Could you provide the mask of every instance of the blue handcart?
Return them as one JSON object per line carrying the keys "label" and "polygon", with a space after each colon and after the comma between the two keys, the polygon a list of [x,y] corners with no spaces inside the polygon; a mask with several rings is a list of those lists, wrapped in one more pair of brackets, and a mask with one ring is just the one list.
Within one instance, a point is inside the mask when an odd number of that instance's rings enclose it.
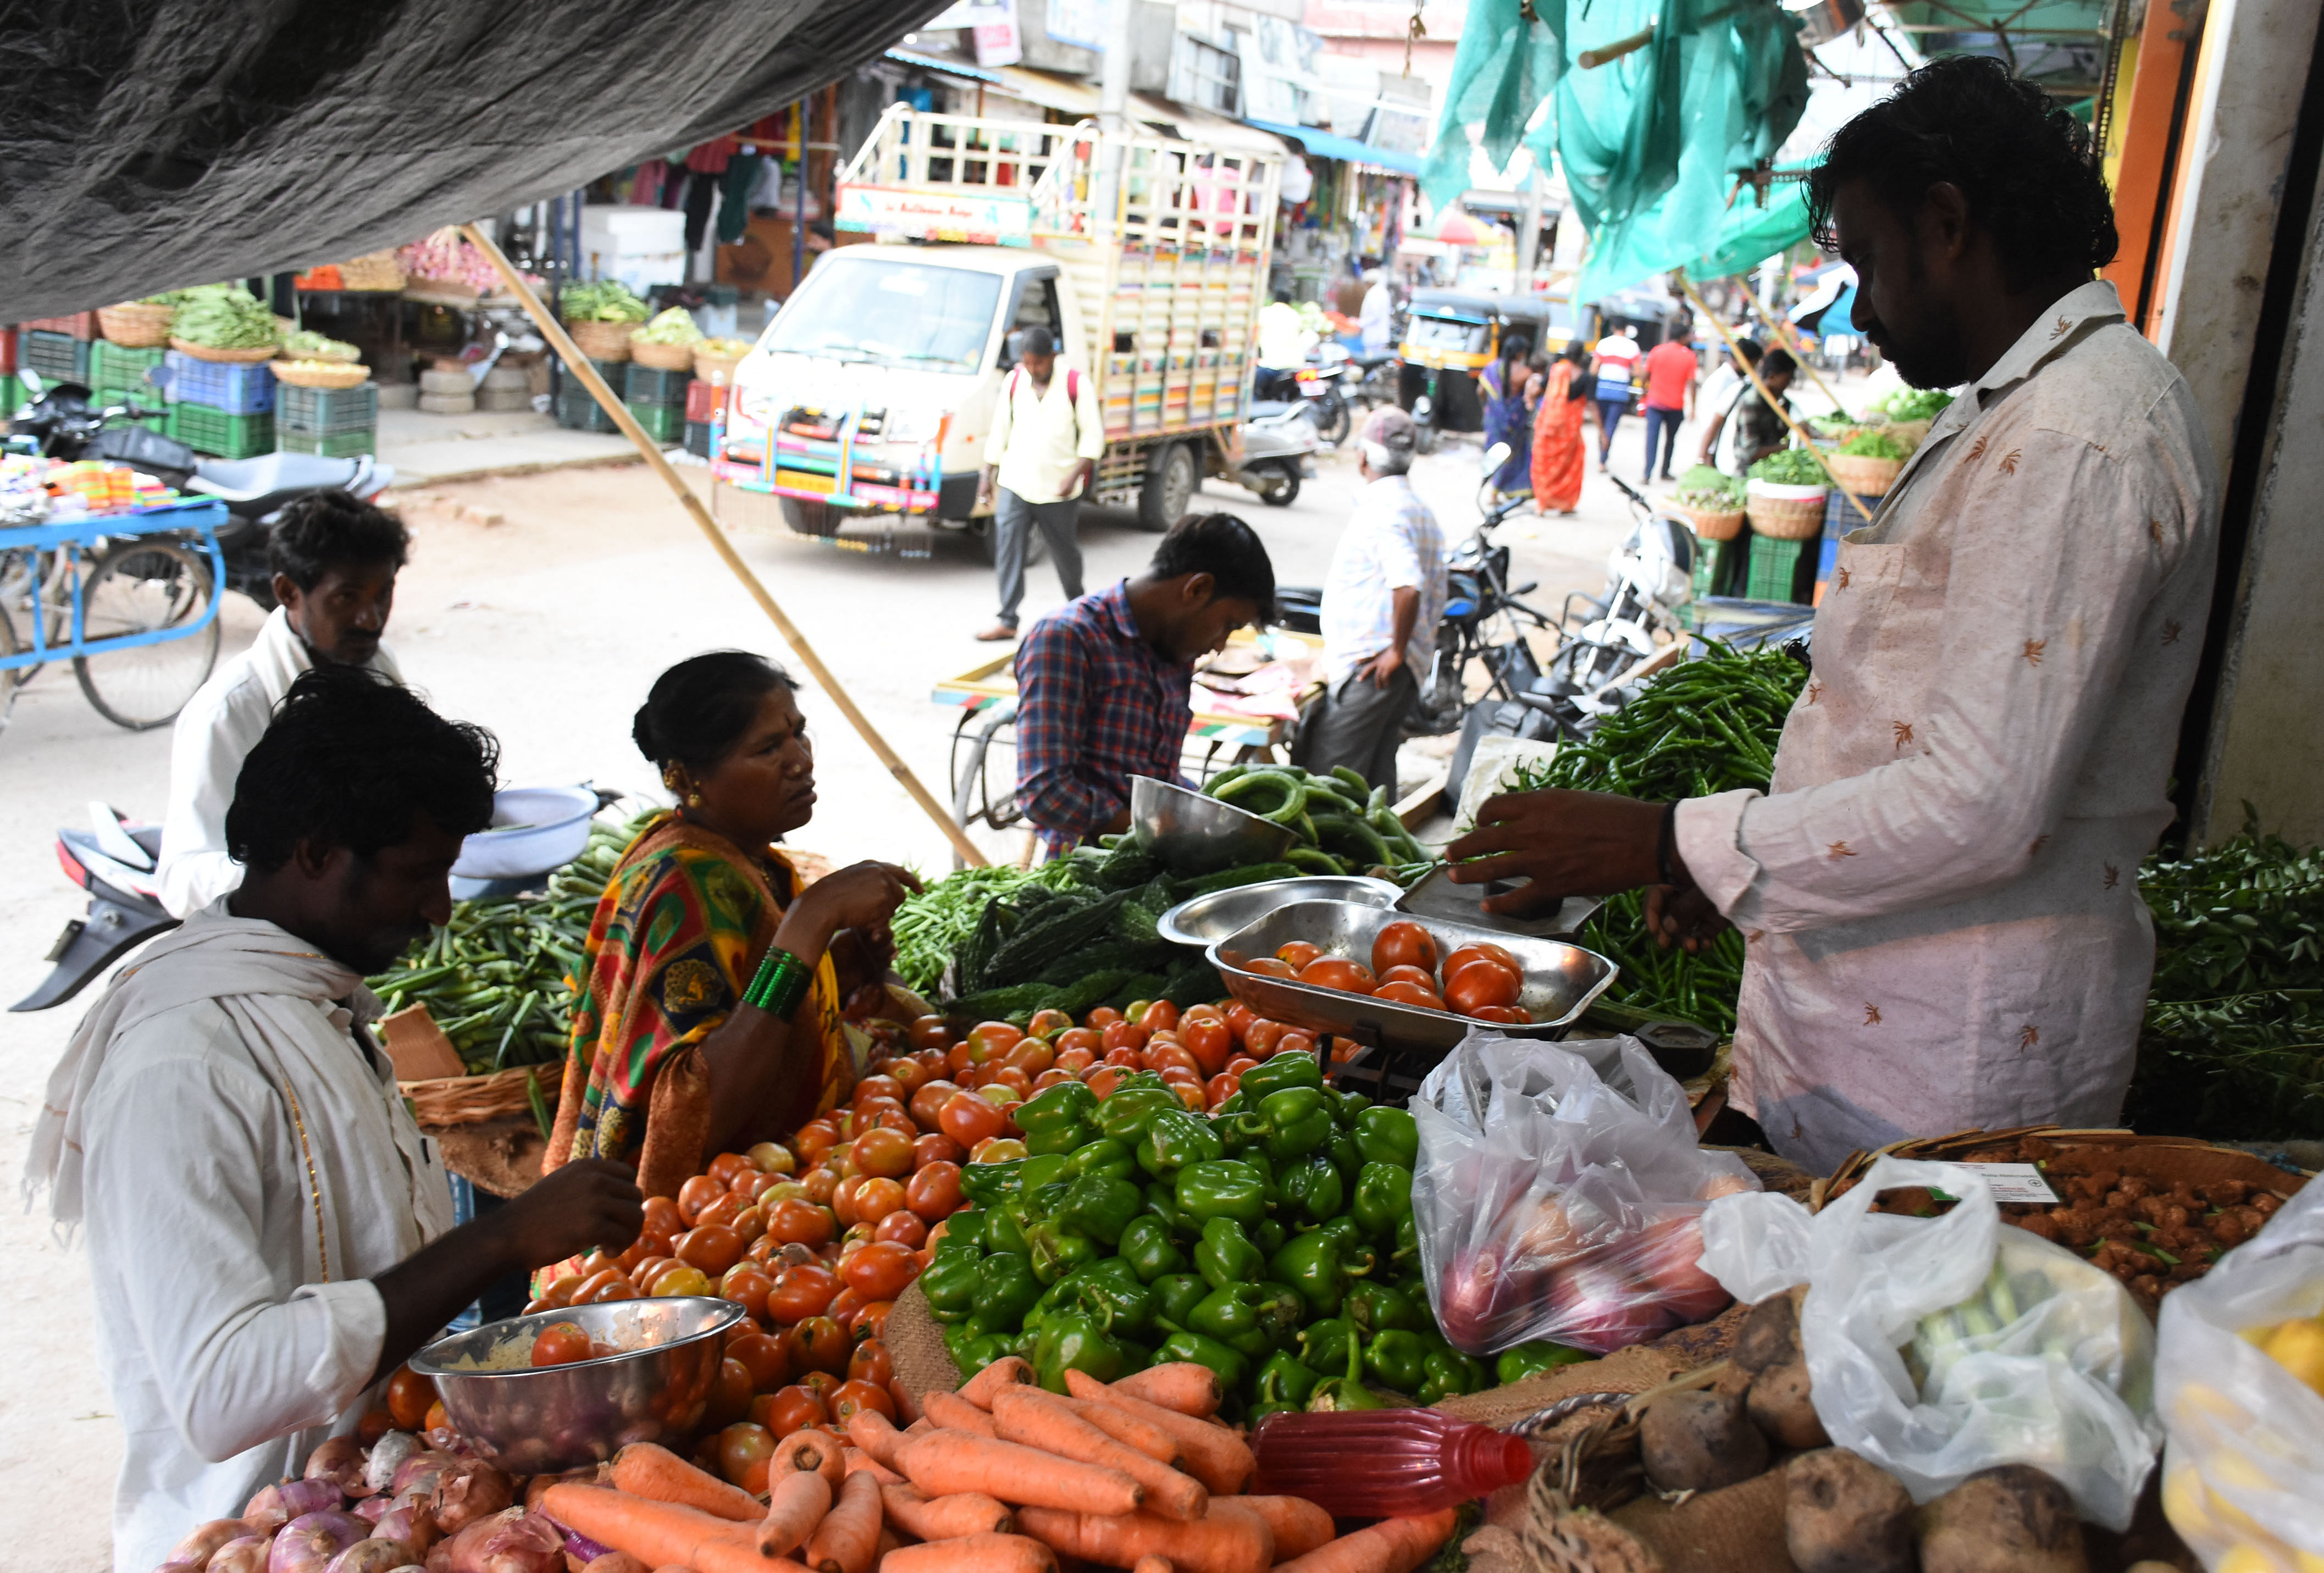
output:
{"label": "blue handcart", "polygon": [[216,530],[229,519],[226,505],[214,500],[191,499],[152,506],[100,511],[36,524],[0,528],[0,727],[5,727],[18,690],[49,665],[69,658],[80,687],[97,712],[121,727],[142,731],[169,723],[210,675],[221,644],[217,610],[226,572]]}

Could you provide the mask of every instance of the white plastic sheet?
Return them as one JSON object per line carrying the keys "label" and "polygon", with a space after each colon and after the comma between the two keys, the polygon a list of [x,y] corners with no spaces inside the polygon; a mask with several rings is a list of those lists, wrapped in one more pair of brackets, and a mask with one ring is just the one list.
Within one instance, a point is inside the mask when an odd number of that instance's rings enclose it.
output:
{"label": "white plastic sheet", "polygon": [[[2114,1278],[2066,1249],[2001,1223],[1997,1207],[1974,1169],[1882,1156],[1854,1188],[1817,1215],[1784,1196],[1739,1196],[1714,1203],[1704,1217],[1702,1266],[1738,1299],[1755,1302],[1803,1282],[1809,1286],[1799,1320],[1815,1408],[1832,1440],[1890,1471],[1923,1504],[1981,1469],[2015,1461],[2040,1467],[2067,1488],[2083,1517],[2117,1531],[2126,1528],[2161,1437],[2153,1412],[2153,1334],[2127,1292]],[[1961,1200],[1944,1216],[1927,1219],[1871,1212],[1881,1190],[1921,1185]],[[1945,1320],[1918,1352],[1942,1351],[1920,1372],[1906,1361],[1927,1317],[1967,1305],[1974,1311]]]}
{"label": "white plastic sheet", "polygon": [[2311,1183],[2296,1195],[2255,1237],[2230,1252],[2204,1277],[2174,1291],[2163,1301],[2157,1366],[2158,1408],[2168,1430],[2163,1496],[2172,1524],[2210,1568],[2224,1572],[2237,1547],[2247,1548],[2231,1566],[2246,1573],[2308,1573],[2324,1560],[2324,1399],[2241,1333],[2324,1313],[2324,1188]]}
{"label": "white plastic sheet", "polygon": [[1701,1214],[1711,1197],[1758,1189],[1758,1181],[1736,1156],[1700,1149],[1684,1093],[1634,1037],[1545,1044],[1476,1030],[1429,1075],[1410,1105],[1421,1136],[1413,1198],[1430,1299],[1447,1339],[1478,1355],[1543,1338],[1600,1353],[1646,1338],[1680,1322],[1705,1320],[1727,1304],[1728,1295],[1699,1268]]}

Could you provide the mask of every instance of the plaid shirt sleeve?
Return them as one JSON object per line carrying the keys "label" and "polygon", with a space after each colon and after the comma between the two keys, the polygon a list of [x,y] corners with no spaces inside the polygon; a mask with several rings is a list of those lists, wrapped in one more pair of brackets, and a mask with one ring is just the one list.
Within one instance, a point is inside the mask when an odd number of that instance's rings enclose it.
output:
{"label": "plaid shirt sleeve", "polygon": [[1071,844],[1098,832],[1126,805],[1116,787],[1083,765],[1085,743],[1096,731],[1090,658],[1065,618],[1052,618],[1037,622],[1021,645],[1015,664],[1019,696],[1017,724],[1018,798],[1027,815],[1055,840]]}

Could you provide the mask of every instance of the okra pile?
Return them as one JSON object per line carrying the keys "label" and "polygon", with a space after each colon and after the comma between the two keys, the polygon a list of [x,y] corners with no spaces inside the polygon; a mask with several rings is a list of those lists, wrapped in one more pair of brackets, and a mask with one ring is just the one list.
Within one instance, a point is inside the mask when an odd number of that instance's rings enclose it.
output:
{"label": "okra pile", "polygon": [[1286,1051],[1246,1066],[1234,1092],[1210,1116],[1195,1113],[1154,1072],[1136,1072],[1113,1081],[1102,1097],[1080,1080],[1058,1081],[1014,1110],[1028,1157],[967,1165],[961,1182],[970,1206],[952,1215],[918,1283],[964,1376],[1010,1353],[1028,1359],[1043,1386],[1063,1393],[1068,1368],[1107,1381],[1157,1362],[1194,1361],[1216,1372],[1240,1417],[1254,1421],[1279,1410],[1382,1408],[1381,1389],[1428,1403],[1586,1357],[1549,1344],[1524,1345],[1501,1354],[1494,1370],[1454,1349],[1436,1328],[1422,1274],[1411,1196],[1418,1130],[1410,1113],[1325,1086],[1313,1052]]}
{"label": "okra pile", "polygon": [[553,1062],[566,1053],[576,978],[595,908],[617,860],[646,815],[625,822],[598,820],[581,855],[549,878],[546,896],[456,901],[449,922],[406,953],[392,968],[366,980],[390,1014],[420,1003],[456,1048],[470,1075]]}
{"label": "okra pile", "polygon": [[1427,870],[1431,860],[1389,808],[1386,787],[1370,787],[1360,775],[1347,767],[1337,767],[1329,775],[1314,775],[1296,767],[1262,764],[1231,766],[1211,778],[1202,788],[1204,795],[1294,830],[1299,840],[1285,857],[1301,874],[1351,875],[1386,869],[1407,884]]}

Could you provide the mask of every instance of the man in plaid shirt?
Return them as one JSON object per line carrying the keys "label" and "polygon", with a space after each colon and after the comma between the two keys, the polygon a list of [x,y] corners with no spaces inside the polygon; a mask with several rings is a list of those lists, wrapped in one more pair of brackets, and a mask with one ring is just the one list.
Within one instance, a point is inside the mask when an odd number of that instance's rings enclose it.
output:
{"label": "man in plaid shirt", "polygon": [[1165,536],[1145,573],[1072,602],[1036,624],[1017,652],[1019,802],[1051,851],[1065,851],[1094,836],[1127,829],[1131,777],[1143,774],[1181,782],[1178,757],[1192,718],[1190,690],[1194,663],[1223,646],[1232,630],[1271,616],[1275,601],[1274,572],[1263,545],[1247,522],[1223,513],[1187,517]]}

